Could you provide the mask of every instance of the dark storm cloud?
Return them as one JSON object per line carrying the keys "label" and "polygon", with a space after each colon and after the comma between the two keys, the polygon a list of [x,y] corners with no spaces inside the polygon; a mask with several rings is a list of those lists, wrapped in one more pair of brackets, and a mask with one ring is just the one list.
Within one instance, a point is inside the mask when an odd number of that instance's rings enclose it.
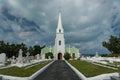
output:
{"label": "dark storm cloud", "polygon": [[[90,0],[92,1],[86,0],[0,0],[0,38],[5,40],[7,41],[24,42],[29,45],[39,44],[54,45],[55,33],[57,25],[58,14],[59,8],[61,8],[62,18],[63,25],[65,33],[66,45],[76,46],[81,49],[79,50],[83,53],[94,53],[97,51],[101,52],[101,53],[105,52],[109,53],[106,49],[102,47],[102,41],[108,40],[110,35],[119,35],[120,33],[120,1],[118,0]],[[4,35],[8,37],[4,38]],[[10,33],[9,34],[9,35],[6,34]]]}

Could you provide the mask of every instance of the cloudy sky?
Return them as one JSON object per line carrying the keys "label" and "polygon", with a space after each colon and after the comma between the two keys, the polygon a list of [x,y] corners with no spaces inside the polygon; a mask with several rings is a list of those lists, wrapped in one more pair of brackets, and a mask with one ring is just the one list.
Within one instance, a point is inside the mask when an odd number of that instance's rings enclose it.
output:
{"label": "cloudy sky", "polygon": [[4,40],[8,42],[15,43],[19,43],[23,42],[29,46],[31,46],[37,44],[43,45],[44,44],[53,46],[54,45],[55,33],[57,26],[57,22],[58,18],[59,8],[61,8],[63,27],[64,27],[66,44],[68,47],[69,43],[71,46],[75,46],[80,49],[81,54],[82,53],[93,53],[97,52],[102,53],[110,53],[103,47],[102,46],[102,41],[108,41],[110,35],[116,35],[116,36],[120,35],[120,0],[0,0],[0,40]]}

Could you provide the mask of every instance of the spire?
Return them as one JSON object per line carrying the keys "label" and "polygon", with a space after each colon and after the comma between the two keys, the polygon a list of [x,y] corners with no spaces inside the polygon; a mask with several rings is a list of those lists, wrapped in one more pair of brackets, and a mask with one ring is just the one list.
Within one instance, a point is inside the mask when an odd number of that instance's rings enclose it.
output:
{"label": "spire", "polygon": [[61,12],[59,13],[58,24],[58,28],[62,28],[62,21],[61,16]]}
{"label": "spire", "polygon": [[61,13],[60,11],[59,13],[58,22],[57,29],[57,33],[63,33],[64,32],[62,24]]}

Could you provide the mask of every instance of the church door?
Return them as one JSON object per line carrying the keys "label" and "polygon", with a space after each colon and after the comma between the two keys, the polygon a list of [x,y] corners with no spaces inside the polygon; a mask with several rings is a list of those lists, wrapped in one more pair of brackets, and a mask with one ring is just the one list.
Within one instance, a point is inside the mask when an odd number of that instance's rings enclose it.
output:
{"label": "church door", "polygon": [[58,53],[58,60],[62,60],[62,53]]}
{"label": "church door", "polygon": [[72,58],[74,61],[75,57],[75,53],[72,53]]}

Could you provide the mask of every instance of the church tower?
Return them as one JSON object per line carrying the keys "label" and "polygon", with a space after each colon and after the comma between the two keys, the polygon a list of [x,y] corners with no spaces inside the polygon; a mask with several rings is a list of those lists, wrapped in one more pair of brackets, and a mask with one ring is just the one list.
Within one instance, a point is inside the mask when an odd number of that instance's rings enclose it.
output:
{"label": "church tower", "polygon": [[61,13],[59,13],[58,23],[56,31],[55,45],[54,48],[54,59],[57,60],[63,60],[64,59],[63,55],[64,57],[65,49],[65,43],[64,34],[64,30],[62,24]]}

